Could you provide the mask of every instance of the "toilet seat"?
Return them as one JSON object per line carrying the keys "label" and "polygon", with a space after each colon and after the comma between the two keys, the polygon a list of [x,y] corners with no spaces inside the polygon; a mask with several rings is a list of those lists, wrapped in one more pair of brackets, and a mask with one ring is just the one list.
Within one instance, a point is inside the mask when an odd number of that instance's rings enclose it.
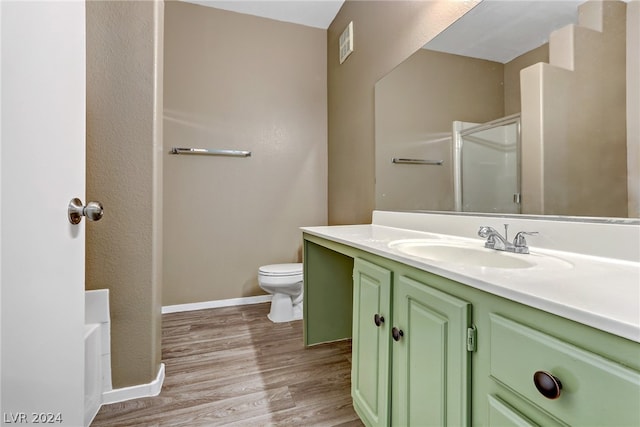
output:
{"label": "toilet seat", "polygon": [[276,277],[297,276],[303,273],[303,263],[286,263],[284,264],[273,264],[259,267],[259,275],[263,276]]}
{"label": "toilet seat", "polygon": [[303,263],[286,263],[284,264],[276,264],[266,265],[259,268],[258,277],[258,283],[261,288],[272,295],[270,311],[267,317],[272,321],[276,323],[285,322],[302,319],[303,315],[302,305],[303,301]]}

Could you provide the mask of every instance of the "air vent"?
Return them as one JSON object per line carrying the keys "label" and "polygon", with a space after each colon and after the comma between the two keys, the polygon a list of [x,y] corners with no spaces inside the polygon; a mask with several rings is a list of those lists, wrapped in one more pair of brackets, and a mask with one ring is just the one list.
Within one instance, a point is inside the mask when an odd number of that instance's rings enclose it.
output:
{"label": "air vent", "polygon": [[353,51],[353,22],[351,21],[341,35],[339,39],[340,50],[340,64],[342,64],[346,59]]}

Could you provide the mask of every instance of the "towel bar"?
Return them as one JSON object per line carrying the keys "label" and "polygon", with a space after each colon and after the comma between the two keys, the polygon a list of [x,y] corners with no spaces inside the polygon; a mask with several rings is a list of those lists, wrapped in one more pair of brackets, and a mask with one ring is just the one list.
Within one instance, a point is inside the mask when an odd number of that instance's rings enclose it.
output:
{"label": "towel bar", "polygon": [[180,154],[203,155],[221,156],[240,157],[247,157],[251,156],[251,151],[238,150],[216,149],[192,148],[177,148],[175,147],[171,149],[170,154]]}
{"label": "towel bar", "polygon": [[417,159],[397,158],[393,158],[391,163],[398,164],[411,164],[434,165],[442,165],[444,161],[442,160],[435,160]]}

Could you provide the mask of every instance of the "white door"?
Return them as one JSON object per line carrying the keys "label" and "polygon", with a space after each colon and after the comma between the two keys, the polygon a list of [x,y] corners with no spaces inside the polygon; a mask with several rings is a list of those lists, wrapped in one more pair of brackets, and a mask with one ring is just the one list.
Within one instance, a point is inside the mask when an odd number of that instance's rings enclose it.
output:
{"label": "white door", "polygon": [[84,300],[84,255],[85,221],[73,226],[67,219],[67,205],[74,196],[84,200],[85,188],[85,6],[83,1],[51,2],[9,1],[2,0],[0,4],[1,58],[0,232],[1,236],[0,263],[0,328],[1,424],[50,424],[79,426],[83,424],[84,351],[83,346]]}

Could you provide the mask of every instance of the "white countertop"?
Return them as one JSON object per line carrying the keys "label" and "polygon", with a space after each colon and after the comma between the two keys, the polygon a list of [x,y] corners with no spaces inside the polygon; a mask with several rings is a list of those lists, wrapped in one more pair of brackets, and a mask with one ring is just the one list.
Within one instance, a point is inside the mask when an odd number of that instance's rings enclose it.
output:
{"label": "white countertop", "polygon": [[533,267],[508,269],[470,266],[457,263],[433,261],[405,254],[388,246],[391,241],[402,239],[436,238],[461,241],[482,247],[485,240],[373,224],[359,225],[302,227],[303,232],[343,244],[409,265],[493,294],[546,311],[640,343],[640,262],[542,248],[530,245],[531,254],[522,256],[550,256],[569,262],[569,267],[553,267],[547,268],[537,265]]}

